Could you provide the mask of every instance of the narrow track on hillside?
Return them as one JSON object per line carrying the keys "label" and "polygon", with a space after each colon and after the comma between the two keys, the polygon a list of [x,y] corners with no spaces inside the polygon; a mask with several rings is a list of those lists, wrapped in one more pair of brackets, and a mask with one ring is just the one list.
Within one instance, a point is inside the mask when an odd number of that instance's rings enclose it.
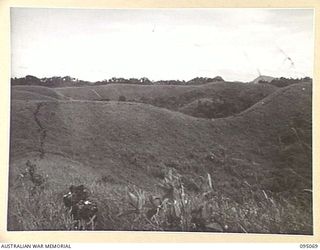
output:
{"label": "narrow track on hillside", "polygon": [[37,125],[38,125],[39,137],[39,151],[41,160],[43,158],[45,154],[44,145],[47,134],[47,132],[40,120],[39,117],[39,115],[41,108],[46,104],[42,103],[37,103],[36,109],[34,113],[33,112],[34,119]]}
{"label": "narrow track on hillside", "polygon": [[101,100],[102,98],[102,97],[96,90],[92,89],[90,90],[95,93]]}

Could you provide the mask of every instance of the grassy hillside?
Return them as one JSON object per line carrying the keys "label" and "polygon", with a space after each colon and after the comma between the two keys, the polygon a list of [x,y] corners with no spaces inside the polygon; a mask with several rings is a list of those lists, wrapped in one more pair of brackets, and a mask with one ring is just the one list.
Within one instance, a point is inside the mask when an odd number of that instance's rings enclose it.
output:
{"label": "grassy hillside", "polygon": [[13,89],[11,93],[11,98],[15,100],[34,100],[53,101],[57,100],[56,98],[48,96],[49,95],[43,95],[41,94],[28,91],[24,91],[18,90]]}
{"label": "grassy hillside", "polygon": [[[72,102],[47,102],[43,103],[37,116],[46,131],[46,136],[44,146],[46,152],[60,153],[68,157],[82,161],[92,161],[99,165],[108,165],[103,168],[118,169],[122,167],[126,169],[128,164],[145,167],[143,162],[158,158],[176,161],[183,160],[188,151],[201,151],[206,152],[206,146],[213,144],[210,134],[210,123],[204,120],[200,120],[164,109],[160,109],[149,105],[129,103],[109,102],[104,103],[83,101],[74,101]],[[17,100],[12,107],[14,115],[12,119],[12,142],[14,148],[28,147],[27,151],[21,153],[29,153],[31,148],[35,151],[39,151],[39,128],[34,118],[35,111],[41,102],[25,103]],[[25,134],[19,127],[23,124],[29,133]],[[136,159],[136,164],[129,163]],[[16,149],[13,154],[20,152]],[[197,144],[200,148],[194,148]]]}
{"label": "grassy hillside", "polygon": [[[181,175],[188,194],[198,193],[202,177],[209,173],[212,177],[215,195],[210,199],[220,217],[213,219],[225,225],[222,230],[227,232],[312,233],[311,195],[303,190],[311,189],[311,84],[297,84],[278,90],[238,115],[220,119],[211,120],[193,117],[177,112],[141,103],[121,102],[112,101],[106,102],[85,100],[59,101],[30,101],[12,100],[10,169],[9,230],[59,229],[66,229],[66,224],[61,220],[62,204],[48,208],[42,208],[44,215],[50,211],[55,211],[51,218],[61,218],[53,225],[42,221],[36,217],[34,221],[20,222],[23,214],[32,211],[41,205],[23,202],[29,194],[15,177],[25,168],[25,163],[29,159],[36,163],[41,174],[48,175],[48,189],[39,195],[46,201],[54,200],[59,202],[59,196],[71,184],[84,183],[92,190],[101,207],[109,206],[108,210],[101,208],[101,229],[120,230],[157,230],[149,228],[150,224],[137,224],[132,222],[132,216],[121,218],[115,215],[126,209],[125,189],[135,187],[153,194],[160,192],[156,184],[161,180],[168,169],[173,169]],[[141,96],[147,92],[154,97],[157,92],[151,88],[147,88],[137,94],[132,88],[137,86],[126,86],[117,88],[98,87],[95,90],[105,97],[117,96],[126,93],[127,97]],[[239,95],[238,88],[228,88],[224,85],[207,85],[203,92],[221,93]],[[77,88],[71,99],[89,99],[89,88]],[[170,93],[180,93],[182,88],[189,87],[159,86],[170,87]],[[64,88],[57,91],[71,98],[71,89]],[[158,92],[165,97],[168,93],[168,88]],[[246,96],[251,89],[240,93]]]}
{"label": "grassy hillside", "polygon": [[50,100],[52,98],[60,99],[102,101],[119,100],[150,104],[154,106],[166,108],[170,110],[178,111],[195,117],[214,118],[226,117],[241,112],[275,91],[277,88],[271,85],[265,85],[261,84],[257,85],[235,82],[230,83],[222,82],[195,86],[179,86],[175,85],[171,86],[167,85],[157,86],[122,84],[113,84],[102,86],[96,86],[55,88],[55,89],[37,86],[14,86],[12,89],[12,99],[23,100]]}
{"label": "grassy hillside", "polygon": [[[217,85],[211,90],[207,90],[206,93],[201,94],[197,99],[193,98],[189,100],[195,100],[190,102],[183,106],[178,108],[179,111],[186,114],[197,117],[210,118],[220,118],[230,116],[241,112],[245,110],[256,103],[269,95],[277,89],[266,85],[261,84],[257,85],[240,83],[230,83],[226,84],[222,83]],[[202,98],[203,95],[206,98]]]}
{"label": "grassy hillside", "polygon": [[[127,100],[139,100],[142,98],[152,99],[159,98],[167,98],[173,96],[177,97],[183,95],[187,95],[191,93],[197,92],[199,96],[206,95],[208,91],[211,93],[218,92],[223,93],[229,93],[238,92],[239,90],[246,91],[252,89],[269,92],[269,93],[278,88],[273,86],[261,84],[262,85],[253,85],[248,83],[232,82],[219,82],[215,83],[212,83],[200,85],[183,86],[177,85],[143,85],[121,84],[110,84],[102,86],[93,86],[74,88],[55,88],[56,91],[74,99],[99,100],[100,96],[105,99],[116,100],[122,95],[126,97]],[[95,90],[99,95],[95,94],[93,90]]]}
{"label": "grassy hillside", "polygon": [[[47,98],[52,99],[50,98],[59,99],[66,99],[64,96],[59,93],[56,92],[55,89],[39,86],[12,86],[11,91],[12,99],[17,99],[34,100],[32,99],[38,100],[38,98]],[[24,91],[25,96],[20,92]],[[38,95],[38,97],[35,96]]]}
{"label": "grassy hillside", "polygon": [[[60,88],[54,89],[59,93],[72,99],[77,100],[119,100],[120,97],[125,98],[125,100],[150,104],[159,107],[163,107],[172,110],[178,110],[184,113],[197,117],[212,118],[225,117],[237,113],[246,109],[258,101],[267,96],[278,88],[267,84],[254,85],[249,83],[231,82],[218,82],[196,86],[165,86],[161,85],[157,86],[120,84],[112,84],[104,86],[95,86],[76,88]],[[209,106],[198,106],[200,100],[204,98],[208,98],[213,100]]]}

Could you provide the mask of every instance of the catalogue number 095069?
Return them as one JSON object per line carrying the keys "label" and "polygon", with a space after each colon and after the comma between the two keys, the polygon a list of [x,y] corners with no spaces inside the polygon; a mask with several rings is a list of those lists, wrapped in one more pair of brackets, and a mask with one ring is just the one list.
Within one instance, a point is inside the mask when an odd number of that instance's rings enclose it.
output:
{"label": "catalogue number 095069", "polygon": [[307,249],[317,249],[318,248],[318,244],[300,244],[300,248]]}

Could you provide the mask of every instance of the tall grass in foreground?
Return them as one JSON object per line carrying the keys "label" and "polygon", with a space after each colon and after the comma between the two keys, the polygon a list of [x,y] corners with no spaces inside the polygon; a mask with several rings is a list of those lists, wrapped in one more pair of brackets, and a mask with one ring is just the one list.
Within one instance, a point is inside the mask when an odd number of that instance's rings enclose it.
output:
{"label": "tall grass in foreground", "polygon": [[[91,196],[98,205],[98,222],[96,230],[116,230],[189,231],[218,232],[267,233],[312,234],[312,210],[311,201],[297,196],[285,196],[274,194],[262,189],[242,188],[235,191],[245,202],[240,202],[228,196],[221,190],[216,190],[210,174],[203,176],[197,184],[200,188],[197,192],[189,190],[182,177],[174,169],[167,169],[155,192],[148,192],[133,186],[126,186],[106,183],[84,178],[82,183],[91,191]],[[62,200],[63,193],[67,190],[67,186],[61,188],[48,179],[43,187],[36,186],[29,179],[19,178],[11,182],[9,197],[8,222],[8,230],[73,230],[73,223],[64,206]],[[305,197],[311,194],[304,194]]]}

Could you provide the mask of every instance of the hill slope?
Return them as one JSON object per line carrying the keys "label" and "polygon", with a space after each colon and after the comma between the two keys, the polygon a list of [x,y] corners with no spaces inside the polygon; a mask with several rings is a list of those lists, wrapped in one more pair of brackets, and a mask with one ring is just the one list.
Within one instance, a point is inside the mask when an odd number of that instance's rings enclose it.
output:
{"label": "hill slope", "polygon": [[[220,151],[221,147],[225,149],[225,154],[241,154],[253,160],[267,161],[272,157],[276,157],[281,136],[296,137],[291,134],[291,127],[297,130],[311,124],[311,103],[310,99],[311,85],[303,85],[299,84],[278,91],[237,116],[213,121],[193,118],[179,113],[143,104],[112,102],[71,101],[47,102],[32,102],[14,101],[12,107],[12,149],[11,154],[13,158],[33,152],[40,151],[39,134],[39,123],[41,123],[41,130],[46,130],[42,145],[45,152],[50,152],[81,161],[87,161],[105,168],[112,169],[128,168],[128,164],[135,168],[143,168],[147,165],[153,166],[160,163],[167,164],[175,162],[179,165],[207,165],[205,157],[212,152]],[[257,147],[261,150],[262,155],[256,155]],[[22,127],[29,131],[27,135]],[[309,133],[307,140],[311,138]]]}
{"label": "hill slope", "polygon": [[212,90],[207,90],[206,95],[201,95],[207,98],[201,98],[193,99],[194,101],[190,102],[183,106],[178,108],[179,111],[186,114],[197,117],[210,118],[218,118],[227,117],[241,112],[248,108],[277,90],[277,88],[270,87],[269,85],[260,84],[258,85],[238,83],[231,83],[225,84],[221,83],[223,84],[218,85]]}
{"label": "hill slope", "polygon": [[[13,86],[11,89],[11,93],[12,99],[32,100],[35,99],[36,101],[39,97],[42,98],[47,98],[47,96],[50,100],[51,98],[58,99],[66,99],[64,96],[59,93],[56,92],[55,89],[39,86]],[[22,92],[24,92],[25,96],[21,93]],[[35,96],[38,95],[38,97]]]}
{"label": "hill slope", "polygon": [[[70,184],[88,178],[94,183],[107,176],[107,185],[123,185],[128,183],[150,191],[154,190],[161,170],[167,167],[173,168],[191,180],[195,176],[210,173],[216,190],[240,204],[246,204],[244,193],[246,186],[250,185],[250,190],[261,189],[276,193],[284,193],[295,197],[305,189],[311,189],[311,96],[312,84],[295,84],[279,90],[237,115],[211,121],[206,119],[196,118],[176,112],[146,104],[123,102],[105,102],[81,100],[75,101],[30,101],[12,100],[10,156],[11,188],[16,175],[23,170],[28,159],[36,161],[41,171],[49,173],[58,190],[63,191]],[[295,207],[297,213],[308,213],[306,221],[310,222],[310,204],[305,196],[306,202],[301,208]],[[303,224],[303,232],[310,232],[310,228]],[[74,173],[78,176],[76,181]]]}
{"label": "hill slope", "polygon": [[[128,101],[131,101],[151,104],[158,107],[163,107],[172,110],[178,110],[190,115],[198,117],[210,118],[225,117],[239,112],[244,110],[263,98],[274,92],[278,88],[267,84],[254,85],[246,83],[234,82],[219,82],[195,86],[155,86],[141,85],[119,84],[113,84],[102,86],[95,86],[76,88],[57,88],[55,91],[74,100],[118,100],[120,97]],[[200,112],[196,104],[199,100],[205,98],[212,98],[213,104],[209,108],[205,107],[206,112]],[[220,112],[216,112],[216,110],[221,108],[225,111]],[[189,106],[184,108],[185,104]]]}
{"label": "hill slope", "polygon": [[144,98],[148,98],[153,99],[157,98],[178,97],[183,95],[187,95],[191,93],[197,92],[198,97],[208,95],[209,93],[220,92],[237,92],[240,90],[253,89],[264,89],[264,91],[269,91],[269,93],[277,89],[276,87],[267,85],[257,86],[252,86],[252,84],[236,82],[218,82],[216,83],[212,83],[200,85],[183,86],[179,85],[143,85],[121,84],[111,84],[100,86],[93,86],[73,88],[56,88],[55,91],[76,100],[98,100],[102,99],[118,100],[119,96],[125,96],[127,100],[135,100],[137,101]]}

